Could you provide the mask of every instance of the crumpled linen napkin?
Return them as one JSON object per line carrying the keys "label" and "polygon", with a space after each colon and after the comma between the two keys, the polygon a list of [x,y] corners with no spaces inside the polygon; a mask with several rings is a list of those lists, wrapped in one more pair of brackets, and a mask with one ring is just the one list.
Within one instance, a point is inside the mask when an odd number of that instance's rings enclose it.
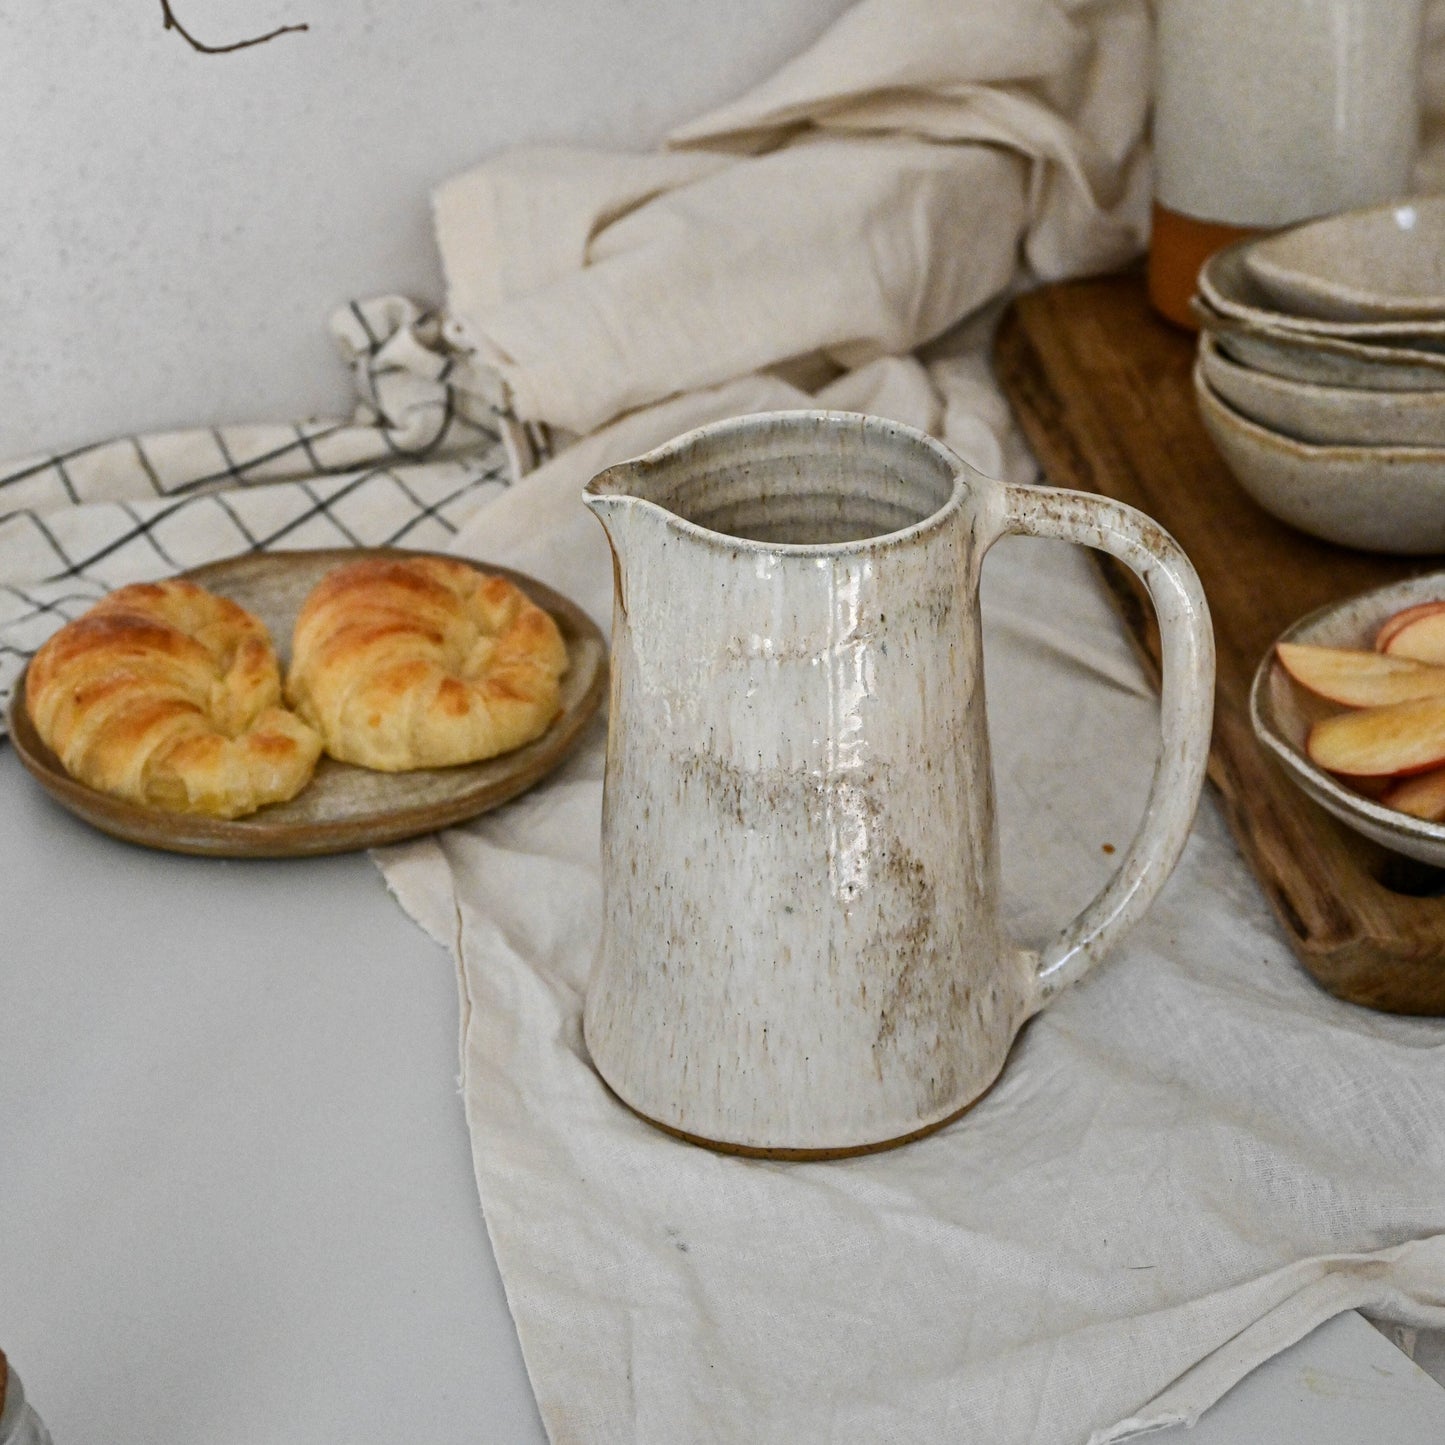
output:
{"label": "crumpled linen napkin", "polygon": [[[780,366],[809,390],[839,373],[929,343],[1030,274],[1041,279],[1113,268],[1139,251],[1147,228],[1149,168],[1145,141],[1151,32],[1146,0],[1047,0],[939,5],[930,0],[861,0],[798,59],[739,101],[675,131],[661,154],[619,155],[552,147],[505,152],[441,187],[435,199],[437,236],[448,284],[448,335],[498,369],[518,415],[582,433],[664,397]],[[942,366],[928,380],[975,444],[991,444],[968,419],[990,392],[985,371]]]}
{"label": "crumpled linen napkin", "polygon": [[[859,0],[804,53],[738,100],[673,131],[659,153],[617,154],[574,147],[527,147],[498,154],[439,188],[434,201],[437,238],[447,282],[447,335],[457,347],[494,367],[518,416],[581,434],[670,396],[770,371],[809,391],[880,357],[905,358],[934,398],[938,434],[990,474],[1023,481],[1031,472],[981,355],[998,301],[1030,282],[1115,269],[1140,252],[1147,234],[1151,176],[1146,130],[1152,72],[1151,10],[1145,0]],[[1431,0],[1421,76],[1425,136],[1414,183],[1423,191],[1445,187],[1445,0]]]}
{"label": "crumpled linen napkin", "polygon": [[[558,778],[495,817],[381,855],[396,895],[457,957],[462,1005],[462,1079],[480,1196],[543,1416],[554,1441],[1109,1441],[1197,1415],[1243,1374],[1339,1310],[1356,1306],[1415,1329],[1445,1327],[1445,1127],[1437,1107],[1445,1045],[1440,1024],[1373,1016],[1324,996],[1291,958],[1209,802],[1172,885],[1114,961],[1026,1029],[997,1088],[951,1129],[892,1154],[832,1164],[786,1165],[717,1157],[654,1133],[611,1100],[587,1061],[579,1013],[598,925],[601,730]],[[591,472],[716,416],[806,404],[872,411],[933,431],[991,475],[1033,476],[986,366],[987,333],[999,300],[1029,280],[1110,268],[1140,249],[1147,203],[1148,8],[1131,0],[1033,0],[1021,6],[862,0],[799,59],[736,103],[675,132],[658,155],[614,156],[552,147],[501,154],[440,189],[435,202],[452,344],[495,369],[517,415],[588,436],[481,514],[456,547],[534,572],[607,619],[612,580],[600,531],[576,497]],[[985,568],[988,682],[1011,919],[1021,938],[1043,938],[1092,896],[1136,822],[1154,749],[1157,711],[1084,564],[1072,551],[1010,540]]]}
{"label": "crumpled linen napkin", "polygon": [[[395,896],[458,959],[463,1088],[480,1198],[543,1417],[554,1442],[931,1442],[944,1439],[1095,1445],[1196,1416],[1253,1367],[1346,1307],[1423,1329],[1445,1327],[1445,1031],[1437,1021],[1391,1018],[1342,1004],[1320,991],[1293,960],[1211,801],[1162,899],[1113,959],[1026,1028],[995,1090],[950,1129],[896,1151],[836,1163],[786,1164],[721,1157],[655,1132],[614,1101],[591,1067],[580,1032],[581,1005],[600,921],[598,834],[604,744],[601,725],[561,773],[519,801],[466,827],[379,853]],[[1008,917],[1020,939],[1045,938],[1094,894],[1137,823],[1157,742],[1157,706],[1083,557],[1064,546],[1009,539],[984,566],[987,691],[1001,811]],[[457,539],[458,550],[518,566],[577,597],[600,622],[610,613],[611,568],[602,532],[576,495],[592,472],[705,420],[805,401],[779,379],[751,378],[630,416],[566,451],[486,508]]]}

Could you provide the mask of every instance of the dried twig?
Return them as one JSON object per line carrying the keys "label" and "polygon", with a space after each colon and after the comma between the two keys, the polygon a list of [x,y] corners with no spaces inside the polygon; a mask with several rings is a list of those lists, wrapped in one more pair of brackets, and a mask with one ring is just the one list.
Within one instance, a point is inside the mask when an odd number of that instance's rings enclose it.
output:
{"label": "dried twig", "polygon": [[217,46],[210,45],[196,39],[179,21],[174,14],[169,0],[160,0],[165,29],[175,29],[196,51],[208,54],[220,54],[239,50],[264,43],[287,33],[297,33],[307,31],[309,27],[306,23],[281,26],[265,34],[229,44]]}

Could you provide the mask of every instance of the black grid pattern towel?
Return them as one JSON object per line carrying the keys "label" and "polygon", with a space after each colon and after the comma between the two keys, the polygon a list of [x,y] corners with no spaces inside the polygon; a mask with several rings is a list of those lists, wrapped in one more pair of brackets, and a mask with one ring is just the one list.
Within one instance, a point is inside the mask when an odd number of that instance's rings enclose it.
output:
{"label": "black grid pattern towel", "polygon": [[398,296],[343,306],[330,324],[354,375],[359,401],[353,418],[209,428],[121,438],[0,466],[0,737],[11,691],[27,659],[51,633],[117,585],[168,575],[221,558],[256,550],[389,545],[444,550],[467,516],[532,465],[546,448],[546,435],[517,423],[507,410],[495,376],[445,345],[437,316]]}

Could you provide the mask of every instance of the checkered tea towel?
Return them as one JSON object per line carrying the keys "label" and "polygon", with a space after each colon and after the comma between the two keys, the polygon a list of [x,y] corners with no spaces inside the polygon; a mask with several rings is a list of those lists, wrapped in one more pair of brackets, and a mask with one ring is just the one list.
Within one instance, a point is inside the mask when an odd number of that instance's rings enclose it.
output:
{"label": "checkered tea towel", "polygon": [[116,439],[0,465],[0,737],[11,691],[28,658],[49,635],[115,586],[170,575],[210,561],[251,551],[366,545],[445,549],[461,524],[485,501],[533,465],[550,447],[545,428],[521,425],[508,413],[493,374],[448,348],[436,314],[394,295],[342,307],[331,319],[332,330],[354,375],[359,402],[352,418],[215,427]]}

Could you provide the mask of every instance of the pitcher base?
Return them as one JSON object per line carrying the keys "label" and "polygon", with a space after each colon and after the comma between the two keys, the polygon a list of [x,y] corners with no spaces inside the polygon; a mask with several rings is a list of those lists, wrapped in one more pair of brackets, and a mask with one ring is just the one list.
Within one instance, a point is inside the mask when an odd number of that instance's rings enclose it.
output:
{"label": "pitcher base", "polygon": [[812,1147],[800,1148],[753,1146],[697,1135],[656,1119],[632,1105],[602,1080],[609,1093],[632,1114],[657,1130],[681,1141],[727,1155],[787,1162],[817,1162],[864,1156],[884,1152],[924,1138],[954,1123],[986,1098],[1001,1078],[1008,1061],[1007,1055],[1000,1070],[979,1094],[946,1116],[907,1133],[868,1143],[839,1147]]}

